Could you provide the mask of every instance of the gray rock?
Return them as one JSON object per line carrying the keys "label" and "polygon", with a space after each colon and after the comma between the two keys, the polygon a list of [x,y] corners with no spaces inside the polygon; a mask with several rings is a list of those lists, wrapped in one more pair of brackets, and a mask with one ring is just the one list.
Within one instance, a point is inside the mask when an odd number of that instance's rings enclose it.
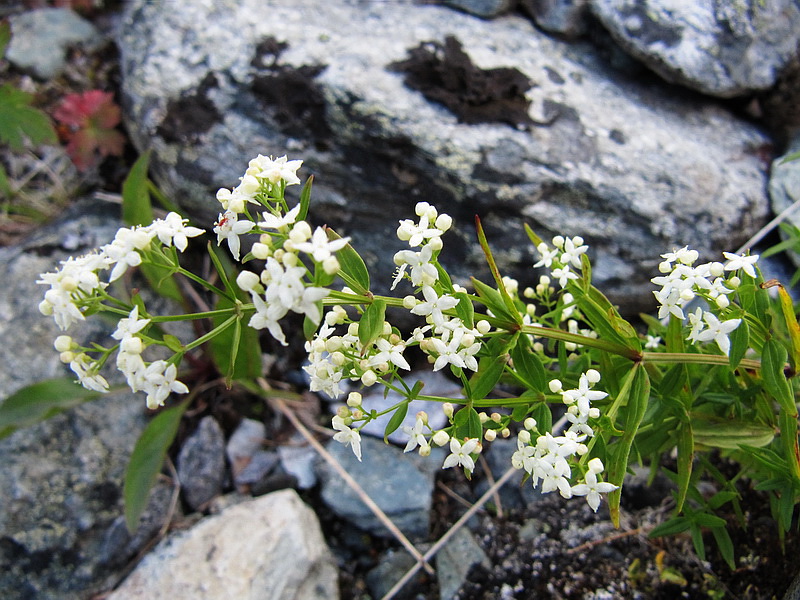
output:
{"label": "gray rock", "polygon": [[491,567],[490,561],[467,528],[458,529],[442,548],[436,556],[437,574],[439,586],[439,600],[451,600],[464,583],[471,568],[477,564],[483,564],[487,569]]}
{"label": "gray rock", "polygon": [[[800,136],[794,140],[786,154],[773,161],[769,184],[769,192],[773,212],[777,215],[789,210],[792,205],[800,199],[800,160],[784,162],[786,157],[800,150]],[[800,228],[800,207],[794,207],[788,214],[787,221],[796,227]],[[800,256],[791,251],[787,253],[796,266],[800,267]]]}
{"label": "gray rock", "polygon": [[339,597],[336,566],[322,536],[316,516],[292,490],[285,490],[225,508],[220,514],[205,518],[189,530],[172,535],[157,546],[115,592],[108,596],[108,600],[126,600],[159,598],[220,600],[234,598],[245,600],[335,600]]}
{"label": "gray rock", "polygon": [[[115,393],[107,395],[100,401],[83,405],[0,440],[0,586],[6,599],[87,597],[108,587],[162,524],[169,502],[171,488],[154,492],[140,528],[132,538],[123,528],[122,478],[133,447],[146,422],[144,398],[130,393]],[[51,344],[59,332],[52,320],[39,315],[37,307],[44,291],[35,282],[39,273],[51,270],[71,253],[82,253],[99,244],[108,243],[120,225],[115,213],[120,209],[95,202],[82,202],[68,210],[59,221],[43,228],[19,247],[0,249],[0,332],[4,341],[0,348],[0,394],[1,398],[31,383],[68,374]],[[92,340],[103,341],[110,332],[109,324],[96,320],[75,331],[73,336],[86,345]]]}
{"label": "gray rock", "polygon": [[800,38],[800,6],[792,0],[775,0],[768,2],[737,0],[721,2],[675,2],[671,0],[590,0],[593,12],[623,47],[669,81],[679,83],[708,94],[728,98],[770,88],[776,81],[783,68],[797,55]]}
{"label": "gray rock", "polygon": [[[413,453],[404,454],[400,449],[366,436],[362,440],[363,463],[357,460],[350,448],[335,442],[329,443],[327,449],[331,454],[400,529],[409,537],[423,538],[427,534],[435,476],[442,461],[434,455],[425,459]],[[331,510],[358,528],[386,538],[391,535],[363,502],[327,463],[321,462],[319,470],[322,487],[322,498]]]}
{"label": "gray rock", "polygon": [[536,25],[546,31],[559,34],[570,38],[577,37],[586,32],[587,26],[586,20],[589,10],[588,0],[520,0],[520,7],[532,18]]}
{"label": "gray rock", "polygon": [[[415,565],[416,561],[404,548],[396,550],[390,548],[379,558],[378,565],[367,573],[365,580],[372,598],[383,598],[402,577]],[[415,583],[425,579],[426,575],[419,575],[408,582],[394,597],[400,600],[409,600],[416,597],[416,588]]]}
{"label": "gray rock", "polygon": [[184,499],[192,509],[197,510],[222,492],[225,476],[225,442],[222,430],[217,421],[211,416],[206,416],[200,422],[197,428],[184,442],[179,453],[177,463],[177,471]]}
{"label": "gray rock", "polygon": [[59,74],[64,66],[68,48],[78,43],[91,47],[99,41],[99,33],[92,24],[85,20],[69,9],[65,8],[44,8],[23,13],[10,18],[12,37],[6,53],[6,59],[18,68],[29,72],[40,79],[49,79]]}
{"label": "gray rock", "polygon": [[266,428],[263,423],[252,419],[243,419],[228,441],[226,448],[226,452],[228,460],[231,466],[231,470],[235,480],[241,470],[245,468],[255,453],[261,449],[266,435]]}
{"label": "gray rock", "polygon": [[444,4],[457,9],[482,18],[490,18],[498,16],[511,10],[516,6],[518,0],[445,0]]}
{"label": "gray rock", "polygon": [[[234,186],[254,154],[290,155],[307,161],[301,175],[316,174],[312,217],[350,236],[373,270],[375,290],[390,286],[396,220],[410,217],[417,200],[430,200],[454,217],[456,226],[446,237],[442,260],[462,285],[471,274],[490,279],[474,235],[473,215],[480,214],[501,271],[530,283],[533,252],[521,223],[526,220],[544,239],[556,234],[582,235],[591,244],[595,283],[627,312],[653,308],[651,279],[661,252],[689,243],[709,258],[742,242],[764,221],[767,211],[765,170],[755,150],[767,141],[763,134],[710,101],[675,96],[673,88],[631,81],[610,70],[589,44],[564,44],[537,31],[525,18],[512,16],[486,21],[442,7],[379,2],[365,4],[305,1],[271,7],[271,19],[250,19],[261,4],[255,0],[210,3],[190,0],[178,12],[165,3],[129,2],[120,35],[126,125],[139,150],[153,148],[153,174],[162,188],[192,211],[212,221],[217,216],[216,188]],[[510,115],[500,88],[482,87],[476,82],[496,81],[494,68],[516,69],[530,84],[530,89],[516,89],[513,127],[503,122],[467,123],[475,114],[460,117],[404,84],[404,75],[389,68],[425,42],[436,42],[441,56],[447,36],[455,32],[474,68],[456,97],[474,93],[487,99],[497,118]]]}
{"label": "gray rock", "polygon": [[295,433],[288,444],[280,445],[277,450],[280,461],[283,468],[286,472],[295,478],[298,489],[309,489],[315,486],[317,482],[317,478],[314,465],[318,457],[316,452],[305,440],[301,435]]}

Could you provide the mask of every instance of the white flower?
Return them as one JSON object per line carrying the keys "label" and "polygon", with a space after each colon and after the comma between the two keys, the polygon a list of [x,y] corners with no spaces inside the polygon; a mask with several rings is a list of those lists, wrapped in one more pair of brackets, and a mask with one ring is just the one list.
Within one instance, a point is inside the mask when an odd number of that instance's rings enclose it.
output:
{"label": "white flower", "polygon": [[256,311],[248,323],[249,326],[258,330],[266,328],[275,339],[285,346],[287,343],[281,328],[279,322],[287,313],[289,308],[279,303],[273,303],[267,304],[258,294],[252,294],[252,298]]}
{"label": "white flower", "polygon": [[79,353],[70,363],[70,368],[78,377],[78,382],[85,388],[94,391],[105,393],[109,390],[109,385],[104,377],[97,373],[98,365],[89,356],[84,353]]}
{"label": "white flower", "polygon": [[116,331],[110,336],[118,341],[134,335],[139,332],[150,323],[151,319],[139,319],[138,314],[139,308],[137,304],[130,312],[129,317],[120,319]]}
{"label": "white flower", "polygon": [[[412,220],[402,220],[397,230],[397,236],[400,240],[408,242],[409,246],[414,247],[423,244],[425,240],[429,240],[440,237],[444,232],[435,226],[431,227],[428,213],[420,217],[419,224],[415,224]],[[433,212],[435,215],[435,208]]]}
{"label": "white flower", "polygon": [[728,261],[723,268],[727,271],[733,271],[741,269],[748,275],[753,278],[757,277],[754,267],[760,255],[738,255],[731,253],[723,252],[723,254]]}
{"label": "white flower", "polygon": [[311,255],[316,262],[320,263],[332,256],[332,253],[341,249],[349,243],[351,238],[347,237],[333,240],[329,240],[325,231],[322,227],[317,227],[312,236],[310,241],[294,244],[295,249]]}
{"label": "white flower", "polygon": [[410,370],[411,367],[402,354],[405,350],[405,343],[392,344],[389,340],[382,338],[378,338],[375,342],[378,352],[368,360],[368,365],[372,367],[384,363],[391,363],[405,370]]}
{"label": "white flower", "polygon": [[536,463],[534,456],[536,448],[524,442],[522,438],[518,436],[517,443],[517,451],[515,451],[511,458],[512,466],[517,469],[524,469],[527,473],[532,473]]}
{"label": "white flower", "polygon": [[430,446],[423,432],[425,424],[422,418],[418,417],[417,418],[413,427],[407,426],[402,426],[402,431],[410,437],[410,438],[405,447],[404,452],[409,452],[413,450],[418,446],[422,449]]}
{"label": "white flower", "polygon": [[545,242],[540,242],[536,248],[541,257],[533,266],[534,268],[543,267],[550,268],[554,259],[558,258],[559,250],[556,248],[550,250]]}
{"label": "white flower", "polygon": [[578,275],[570,270],[569,264],[559,268],[553,269],[551,273],[553,277],[558,279],[559,284],[561,288],[565,288],[569,280],[574,280],[578,279]]}
{"label": "white flower", "polygon": [[724,354],[729,355],[730,349],[730,342],[728,335],[740,325],[742,319],[730,319],[722,322],[711,312],[704,313],[704,319],[708,326],[707,328],[696,335],[697,341],[715,341],[720,349]]}
{"label": "white flower", "polygon": [[430,316],[432,321],[435,326],[443,326],[445,318],[442,312],[454,308],[460,301],[456,298],[445,294],[439,297],[433,287],[429,286],[423,286],[422,291],[425,301],[418,304],[409,311],[413,314],[423,316]]}
{"label": "white flower", "polygon": [[294,224],[301,208],[300,203],[283,216],[275,215],[266,212],[262,213],[263,221],[258,222],[258,226],[265,229],[273,229],[281,231],[285,231],[288,226]]}
{"label": "white flower", "polygon": [[353,452],[359,461],[361,461],[361,437],[359,432],[346,425],[342,417],[335,415],[332,420],[332,427],[339,432],[333,435],[333,439],[338,442],[351,447]]}
{"label": "white flower", "polygon": [[218,247],[223,240],[227,241],[228,246],[233,257],[238,261],[240,257],[240,249],[241,245],[239,236],[250,232],[254,228],[254,223],[248,220],[239,221],[236,213],[229,210],[224,213],[220,214],[217,222],[213,230],[217,235]]}
{"label": "white flower", "polygon": [[129,267],[134,267],[140,265],[142,258],[138,251],[146,249],[156,233],[150,231],[146,228],[139,227],[130,229],[120,229],[111,243],[100,248],[102,252],[114,266],[108,281],[113,282],[123,275]]}
{"label": "white flower", "polygon": [[435,265],[431,263],[433,250],[433,246],[427,243],[420,252],[416,252],[409,250],[402,250],[396,253],[394,257],[394,261],[400,268],[391,288],[392,290],[399,282],[405,273],[406,266],[411,266],[411,271],[410,275],[411,281],[414,286],[430,286],[440,277]]}
{"label": "white flower", "polygon": [[148,409],[154,409],[163,405],[165,401],[171,392],[179,393],[183,394],[189,391],[186,385],[175,379],[177,374],[177,367],[173,364],[169,364],[165,361],[159,360],[148,365],[144,372],[141,389],[147,393],[146,401]]}
{"label": "white flower", "polygon": [[584,483],[579,484],[572,486],[571,491],[572,495],[579,496],[586,496],[587,502],[594,512],[598,510],[601,499],[600,494],[610,492],[616,490],[618,486],[608,483],[597,481],[597,475],[601,473],[604,468],[602,462],[599,458],[594,458],[588,462],[589,469],[586,473]]}
{"label": "white flower", "polygon": [[646,342],[644,348],[653,350],[659,347],[661,341],[661,337],[657,336],[653,336],[648,334],[646,337]]}
{"label": "white flower", "polygon": [[274,185],[282,180],[288,185],[300,184],[300,180],[295,173],[302,166],[303,160],[293,160],[289,161],[285,155],[276,159],[259,155],[250,161],[246,173],[267,180]]}
{"label": "white flower", "polygon": [[578,409],[581,414],[588,414],[591,401],[600,400],[609,395],[605,392],[590,390],[591,385],[587,374],[582,374],[579,379],[579,385],[577,389],[569,390],[562,392],[562,398],[565,404],[570,404],[575,403]]}
{"label": "white flower", "polygon": [[463,445],[457,438],[451,438],[450,443],[450,449],[451,453],[446,458],[443,464],[443,470],[457,465],[464,467],[467,471],[472,472],[475,467],[474,461],[470,455],[481,451],[480,439],[476,438],[466,440]]}
{"label": "white flower", "polygon": [[182,252],[188,247],[188,238],[198,236],[204,233],[204,230],[195,227],[187,226],[188,219],[184,219],[178,214],[174,212],[170,212],[163,220],[159,219],[154,222],[147,228],[154,233],[165,246],[169,246],[173,245]]}
{"label": "white flower", "polygon": [[561,254],[560,261],[565,264],[569,263],[576,269],[581,269],[581,254],[585,253],[588,249],[588,246],[583,244],[583,238],[576,236],[572,238],[566,238],[563,248],[563,253]]}

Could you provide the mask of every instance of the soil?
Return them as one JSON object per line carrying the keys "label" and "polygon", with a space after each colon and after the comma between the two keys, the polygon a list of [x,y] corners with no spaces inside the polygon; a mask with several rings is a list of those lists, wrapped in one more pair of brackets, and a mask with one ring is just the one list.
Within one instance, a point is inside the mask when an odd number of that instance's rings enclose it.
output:
{"label": "soil", "polygon": [[[617,530],[611,526],[605,507],[596,514],[582,501],[566,501],[553,493],[526,507],[497,510],[482,509],[469,527],[488,558],[488,565],[473,566],[467,581],[456,597],[460,600],[477,600],[522,598],[587,599],[637,598],[658,599],[782,599],[798,570],[796,558],[800,552],[800,537],[795,526],[782,540],[770,516],[767,496],[742,485],[740,489],[745,526],[738,525],[734,514],[727,515],[736,553],[736,568],[732,570],[720,556],[710,535],[706,537],[707,560],[698,559],[688,534],[650,540],[646,533],[669,516],[671,509],[669,495],[643,505],[634,498],[624,498],[622,526]],[[112,43],[88,54],[78,50],[71,53],[64,74],[49,82],[38,82],[0,62],[0,82],[10,82],[36,94],[39,107],[50,112],[66,94],[94,89],[115,91],[119,102],[119,78],[118,57]],[[64,203],[91,193],[119,195],[121,182],[137,155],[129,144],[125,157],[110,157],[89,172],[79,173],[65,165],[60,173],[63,179],[36,179],[36,185],[64,190],[65,201],[48,204],[36,218],[7,211],[0,222],[0,244],[10,244],[64,208]],[[360,600],[369,597],[366,577],[390,548],[400,548],[393,541],[363,538],[354,541],[350,524],[335,519],[313,490],[305,494],[306,501],[317,509],[329,542],[340,560],[342,600]],[[447,531],[467,508],[452,493],[474,503],[481,478],[480,472],[469,482],[454,469],[440,473],[430,528],[432,542]],[[440,597],[436,580],[424,574],[414,579],[399,597],[431,599]],[[107,2],[104,8],[93,8],[92,2],[83,1],[83,14],[105,31],[119,10],[119,3]],[[0,18],[47,3],[18,1],[7,3]],[[227,403],[225,418],[232,424],[242,416],[240,402]],[[0,160],[12,176],[15,172],[13,161],[26,160],[0,149]],[[27,160],[49,160],[33,151]]]}

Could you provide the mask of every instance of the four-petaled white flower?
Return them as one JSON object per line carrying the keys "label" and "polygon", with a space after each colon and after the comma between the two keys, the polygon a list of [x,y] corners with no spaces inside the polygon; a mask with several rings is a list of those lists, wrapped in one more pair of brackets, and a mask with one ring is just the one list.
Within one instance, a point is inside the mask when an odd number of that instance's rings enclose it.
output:
{"label": "four-petaled white flower", "polygon": [[258,222],[258,226],[265,229],[273,229],[281,231],[285,231],[288,227],[296,222],[301,207],[300,203],[292,209],[282,216],[273,214],[266,212],[262,213],[263,221]]}
{"label": "four-petaled white flower", "polygon": [[703,317],[708,327],[697,334],[695,338],[699,341],[715,341],[720,349],[724,354],[729,355],[730,351],[730,345],[729,334],[740,325],[742,319],[731,319],[724,321],[720,321],[712,312],[706,312]]}
{"label": "four-petaled white flower", "polygon": [[411,309],[412,314],[423,316],[430,316],[432,323],[436,326],[440,326],[444,325],[445,319],[443,311],[452,309],[458,304],[459,300],[452,296],[446,294],[439,296],[434,288],[430,286],[423,286],[422,291],[425,301],[418,304]]}
{"label": "four-petaled white flower", "polygon": [[338,433],[334,434],[333,439],[338,442],[350,447],[357,458],[360,462],[362,457],[361,452],[361,437],[359,432],[346,425],[344,419],[336,414],[332,419],[332,426]]}
{"label": "four-petaled white flower", "polygon": [[297,176],[296,171],[302,166],[303,160],[293,160],[289,161],[285,155],[276,159],[259,155],[250,161],[246,173],[255,177],[265,179],[271,183],[276,184],[282,180],[288,185],[300,184],[300,180]]}
{"label": "four-petaled white flower", "polygon": [[110,336],[118,341],[134,335],[142,330],[146,325],[150,323],[151,319],[139,319],[138,314],[139,308],[137,304],[130,312],[129,317],[120,319],[118,326],[114,333]]}
{"label": "four-petaled white flower", "polygon": [[349,237],[331,240],[329,240],[328,236],[323,228],[317,227],[312,236],[310,241],[298,243],[294,244],[294,248],[299,251],[309,254],[316,262],[321,263],[325,260],[331,257],[333,253],[345,247],[350,241]]}
{"label": "four-petaled white flower", "polygon": [[724,268],[727,271],[733,271],[741,269],[748,275],[753,278],[757,277],[754,267],[760,255],[739,255],[727,252],[723,252],[724,257],[728,260]]}
{"label": "four-petaled white flower", "polygon": [[173,245],[182,252],[188,247],[188,238],[199,236],[205,232],[205,230],[187,225],[189,219],[184,219],[178,214],[174,212],[170,212],[165,218],[154,221],[149,227],[166,247]]}
{"label": "four-petaled white flower", "polygon": [[383,338],[379,338],[374,342],[378,352],[369,359],[368,364],[371,367],[384,363],[391,363],[404,370],[410,370],[411,368],[409,364],[402,354],[405,350],[405,344],[401,342],[393,345],[389,340]]}
{"label": "four-petaled white flower", "polygon": [[405,447],[404,452],[409,452],[413,450],[418,446],[421,448],[429,447],[429,443],[424,434],[423,430],[425,426],[422,418],[418,417],[417,418],[413,427],[407,426],[402,426],[402,431],[410,438]]}
{"label": "four-petaled white flower", "polygon": [[220,214],[217,222],[213,230],[217,235],[218,247],[223,240],[227,241],[228,246],[233,257],[238,261],[240,257],[240,250],[241,244],[239,236],[250,232],[254,228],[254,223],[248,220],[238,221],[238,214],[229,210],[224,213]]}
{"label": "four-petaled white flower", "polygon": [[450,453],[446,458],[443,464],[443,469],[450,468],[456,466],[461,466],[469,472],[473,471],[475,467],[474,459],[469,455],[482,451],[479,438],[468,439],[462,444],[457,438],[451,438],[450,443]]}
{"label": "four-petaled white flower", "polygon": [[588,470],[585,476],[584,482],[571,487],[572,496],[586,496],[587,502],[594,512],[598,510],[601,499],[600,494],[610,492],[616,490],[618,486],[604,482],[598,482],[597,477],[604,469],[602,462],[599,458],[593,458],[588,463]]}

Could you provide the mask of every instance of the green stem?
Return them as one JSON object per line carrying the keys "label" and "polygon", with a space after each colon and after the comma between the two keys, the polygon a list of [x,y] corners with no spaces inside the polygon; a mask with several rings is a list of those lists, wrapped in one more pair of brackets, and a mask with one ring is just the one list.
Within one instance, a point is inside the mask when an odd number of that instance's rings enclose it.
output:
{"label": "green stem", "polygon": [[547,327],[535,327],[527,325],[523,325],[518,328],[520,332],[529,334],[534,336],[574,343],[582,346],[594,348],[606,351],[629,359],[635,362],[641,361],[644,353],[638,351],[628,347],[601,339],[573,333],[558,329]]}
{"label": "green stem", "polygon": [[227,292],[223,291],[191,272],[179,266],[175,271],[183,275],[217,295],[227,298],[232,301],[234,300]]}
{"label": "green stem", "polygon": [[[165,322],[172,322],[186,320],[194,320],[237,313],[237,307],[231,307],[231,308],[208,311],[196,313],[189,313],[177,315],[167,315],[152,317],[151,321],[154,323]],[[252,308],[253,305],[242,305],[245,310],[248,306]]]}
{"label": "green stem", "polygon": [[[641,362],[652,363],[668,363],[701,364],[728,366],[730,363],[728,356],[721,355],[681,353],[642,352]],[[750,359],[742,359],[739,364],[740,367],[757,370],[761,368],[761,361]]]}
{"label": "green stem", "polygon": [[199,338],[191,342],[185,346],[183,352],[186,352],[194,348],[199,346],[212,339],[231,326],[232,326],[239,317],[237,315],[233,315],[218,326]]}

